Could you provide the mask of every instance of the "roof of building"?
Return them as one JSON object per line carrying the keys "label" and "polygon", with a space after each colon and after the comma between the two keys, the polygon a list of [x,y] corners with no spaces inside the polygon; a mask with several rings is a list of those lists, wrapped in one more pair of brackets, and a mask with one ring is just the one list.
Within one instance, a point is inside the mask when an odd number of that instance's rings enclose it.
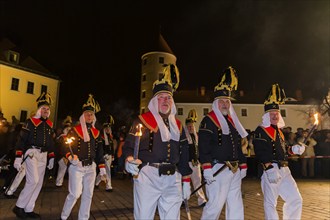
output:
{"label": "roof of building", "polygon": [[[59,79],[59,76],[52,73],[46,68],[29,55],[16,46],[13,42],[6,38],[2,38],[1,40],[0,38],[0,63],[9,66],[20,69],[37,74],[52,78]],[[17,63],[9,61],[6,55],[7,51],[12,51],[18,53],[19,53],[19,62]]]}

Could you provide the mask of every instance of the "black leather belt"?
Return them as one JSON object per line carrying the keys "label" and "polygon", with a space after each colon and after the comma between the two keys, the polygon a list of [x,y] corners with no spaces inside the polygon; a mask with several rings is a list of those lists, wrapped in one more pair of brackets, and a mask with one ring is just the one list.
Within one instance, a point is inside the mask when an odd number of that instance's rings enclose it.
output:
{"label": "black leather belt", "polygon": [[145,163],[147,164],[143,164],[142,167],[146,165],[147,165],[157,168],[159,171],[159,176],[164,175],[173,175],[177,169],[176,165],[169,163]]}
{"label": "black leather belt", "polygon": [[85,160],[80,160],[82,164],[82,166],[88,166],[92,165],[93,161],[92,159],[83,159]]}
{"label": "black leather belt", "polygon": [[272,163],[276,163],[277,164],[279,169],[282,167],[288,167],[288,161],[282,160],[273,160]]}

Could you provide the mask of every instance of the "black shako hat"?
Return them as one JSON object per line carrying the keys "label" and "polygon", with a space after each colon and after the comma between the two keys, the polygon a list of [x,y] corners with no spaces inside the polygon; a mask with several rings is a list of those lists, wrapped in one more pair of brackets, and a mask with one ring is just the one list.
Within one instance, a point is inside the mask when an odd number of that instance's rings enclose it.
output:
{"label": "black shako hat", "polygon": [[223,75],[220,81],[216,87],[215,85],[214,91],[214,95],[215,95],[214,99],[218,99],[223,98],[233,99],[231,96],[231,91],[236,90],[237,90],[238,80],[237,76],[236,71],[233,67],[230,66],[223,71]]}
{"label": "black shako hat", "polygon": [[38,97],[36,101],[37,103],[38,108],[39,108],[43,105],[51,106],[52,102],[52,100],[50,94],[45,92],[41,92],[43,93]]}
{"label": "black shako hat", "polygon": [[191,109],[188,114],[188,116],[185,121],[186,124],[190,123],[194,123],[197,122],[197,113],[195,109]]}
{"label": "black shako hat", "polygon": [[114,120],[112,116],[110,115],[109,114],[106,118],[105,122],[103,123],[103,127],[112,127],[110,126],[114,125]]}
{"label": "black shako hat", "polygon": [[93,111],[95,113],[99,112],[101,109],[99,103],[94,99],[92,94],[89,94],[89,96],[86,103],[84,104],[83,104],[82,108],[83,112],[88,111]]}
{"label": "black shako hat", "polygon": [[163,92],[165,92],[171,94],[173,97],[173,92],[175,92],[178,87],[179,83],[179,71],[176,65],[174,64],[165,64],[164,66],[163,73],[164,73],[161,79],[155,81],[153,85],[153,96],[155,96],[160,93]]}
{"label": "black shako hat", "polygon": [[267,112],[272,111],[270,110],[275,110],[279,111],[279,106],[280,104],[284,104],[286,96],[284,90],[280,88],[279,84],[273,84],[266,97],[264,103],[264,111]]}

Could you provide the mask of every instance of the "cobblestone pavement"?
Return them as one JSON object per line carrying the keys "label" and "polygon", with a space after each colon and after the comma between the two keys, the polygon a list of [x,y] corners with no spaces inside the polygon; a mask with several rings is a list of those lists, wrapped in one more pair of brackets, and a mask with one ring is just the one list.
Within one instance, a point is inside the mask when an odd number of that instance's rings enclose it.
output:
{"label": "cobblestone pavement", "polygon": [[[133,219],[133,205],[132,182],[130,179],[125,179],[113,178],[112,182],[113,188],[113,192],[105,192],[105,186],[101,184],[98,189],[95,189],[93,199],[91,210],[91,215],[90,219]],[[323,220],[330,219],[330,179],[296,179],[299,188],[303,198],[303,208],[302,219],[308,220],[321,219]],[[59,219],[60,215],[67,193],[67,178],[62,188],[55,187],[54,180],[46,180],[36,203],[35,212],[40,213],[43,219]],[[264,219],[263,204],[263,197],[260,186],[260,181],[255,178],[247,178],[243,180],[242,188],[245,211],[245,219],[249,220]],[[15,205],[16,199],[7,199],[1,193],[0,200],[0,218],[5,220],[16,219],[15,215],[12,213],[12,209]],[[193,196],[189,201],[192,219],[201,219],[202,208],[198,207],[196,197]],[[77,219],[77,217],[80,201],[79,199],[72,212],[70,219]],[[280,198],[278,201],[278,212],[281,217],[282,211],[283,202]],[[181,219],[187,219],[185,209],[181,209]],[[24,181],[16,193],[17,196],[23,187]],[[225,214],[223,209],[220,219],[225,219]],[[0,179],[0,184],[3,185],[3,179]],[[155,219],[159,219],[157,213]]]}

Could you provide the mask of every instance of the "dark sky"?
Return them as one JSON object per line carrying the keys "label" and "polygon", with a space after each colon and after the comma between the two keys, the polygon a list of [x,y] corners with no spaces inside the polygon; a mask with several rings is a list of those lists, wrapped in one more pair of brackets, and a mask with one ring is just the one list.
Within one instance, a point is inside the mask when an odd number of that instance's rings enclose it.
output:
{"label": "dark sky", "polygon": [[278,82],[286,90],[287,96],[293,96],[296,89],[302,89],[304,97],[318,96],[329,87],[330,77],[330,0],[284,0],[254,1],[248,0],[236,1],[232,0],[168,1],[128,1],[124,0],[92,1],[24,1],[0,0],[0,35],[10,39],[53,73],[59,75],[62,81],[61,87],[59,112],[60,116],[80,110],[81,106],[86,100],[88,93],[93,93],[104,109],[121,101],[128,102],[130,107],[138,110],[141,67],[141,56],[150,50],[150,44],[156,37],[159,29],[176,56],[181,78],[179,89],[194,89],[203,85],[210,90],[216,85],[224,68],[231,64],[237,71],[239,79],[238,88],[247,91],[257,90],[266,93],[271,84]]}

